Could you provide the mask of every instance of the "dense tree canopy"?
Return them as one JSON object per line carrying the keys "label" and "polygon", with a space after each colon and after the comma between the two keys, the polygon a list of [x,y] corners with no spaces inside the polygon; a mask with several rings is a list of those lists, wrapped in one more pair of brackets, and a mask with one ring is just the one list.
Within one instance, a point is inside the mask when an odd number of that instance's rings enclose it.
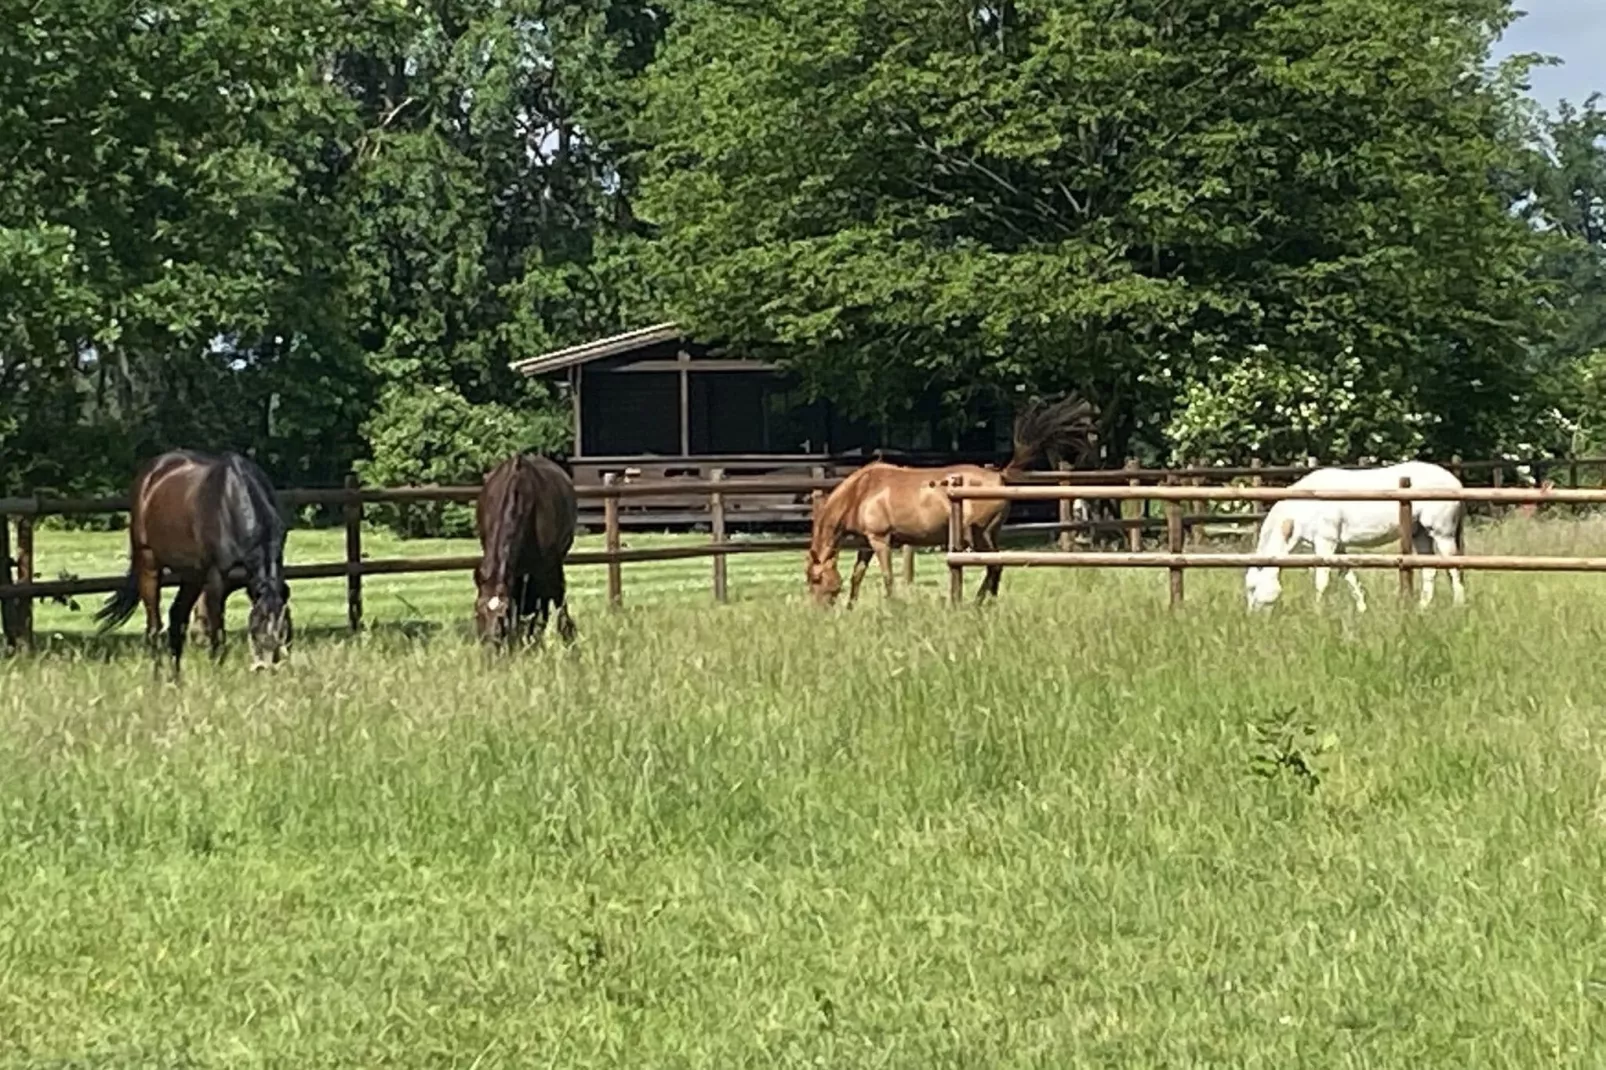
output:
{"label": "dense tree canopy", "polygon": [[676,312],[700,328],[785,346],[825,390],[887,405],[934,376],[961,402],[980,393],[1087,385],[1119,420],[1118,443],[1145,423],[1150,444],[1219,457],[1251,449],[1328,455],[1490,447],[1511,434],[1512,396],[1533,389],[1529,349],[1546,329],[1533,270],[1539,246],[1489,182],[1490,172],[1515,165],[1511,94],[1479,73],[1490,35],[1509,15],[1498,0],[1406,5],[1379,0],[1043,0],[934,8],[917,0],[775,1],[757,5],[683,4],[644,90],[640,140],[652,146],[642,203],[663,234],[654,248]]}
{"label": "dense tree canopy", "polygon": [[613,83],[644,63],[642,8],[583,1],[559,5],[453,0],[437,5],[370,4],[356,17],[343,5],[184,0],[132,7],[99,0],[0,1],[0,19],[18,31],[0,39],[0,141],[10,152],[0,175],[0,483],[59,489],[120,484],[137,456],[176,444],[251,449],[283,480],[335,480],[384,436],[364,433],[408,420],[406,405],[386,413],[390,383],[453,391],[467,401],[540,407],[540,392],[514,381],[507,361],[617,325],[622,288],[599,276],[599,252],[620,232],[609,163],[575,127],[584,93],[605,99]]}
{"label": "dense tree canopy", "polygon": [[1112,448],[1157,458],[1322,457],[1606,446],[1606,120],[1593,102],[1538,116],[1520,88],[1522,62],[1490,71],[1487,46],[1511,15],[1508,0],[1012,0],[934,6],[914,1],[448,0],[432,5],[165,0],[131,7],[102,0],[0,0],[0,360],[0,487],[100,489],[121,485],[136,458],[173,445],[251,450],[283,481],[334,482],[355,463],[377,478],[459,478],[508,443],[563,446],[550,398],[507,372],[509,360],[664,317],[794,364],[814,388],[870,416],[940,391],[956,424],[986,415],[1021,391],[1089,390],[1107,411]]}

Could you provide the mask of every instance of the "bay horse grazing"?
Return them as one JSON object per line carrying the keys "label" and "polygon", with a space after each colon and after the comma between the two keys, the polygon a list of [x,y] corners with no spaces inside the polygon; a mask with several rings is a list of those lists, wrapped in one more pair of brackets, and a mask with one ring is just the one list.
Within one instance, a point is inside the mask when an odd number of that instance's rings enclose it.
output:
{"label": "bay horse grazing", "polygon": [[[951,475],[959,477],[965,486],[1000,487],[1044,457],[1074,452],[1078,464],[1090,454],[1095,440],[1096,409],[1086,400],[1070,397],[1050,405],[1034,405],[1015,420],[1013,457],[1002,469],[967,464],[933,468],[909,468],[875,460],[852,473],[830,493],[814,517],[805,577],[816,603],[833,604],[843,586],[837,563],[841,541],[849,531],[863,536],[870,546],[860,550],[852,573],[848,604],[853,605],[872,556],[879,562],[889,597],[893,586],[891,549],[896,546],[945,546],[951,507],[943,487]],[[983,550],[996,550],[998,532],[1010,512],[1007,501],[968,499],[962,505],[966,547]],[[996,595],[1003,568],[990,565],[978,591],[978,601]]]}
{"label": "bay horse grazing", "polygon": [[538,638],[555,606],[557,631],[565,643],[572,643],[577,633],[566,604],[565,558],[572,546],[577,524],[577,501],[572,480],[562,468],[545,457],[519,453],[498,465],[484,480],[476,505],[476,524],[484,555],[474,574],[477,589],[476,626],[480,639],[500,644],[520,631]]}
{"label": "bay horse grazing", "polygon": [[124,623],[143,602],[146,612],[146,637],[154,649],[161,633],[160,578],[166,568],[180,583],[169,610],[168,641],[175,678],[179,672],[191,611],[204,601],[204,620],[214,660],[222,656],[224,602],[232,589],[231,571],[241,569],[252,606],[248,627],[253,670],[280,663],[292,638],[292,626],[283,561],[286,530],[271,482],[254,462],[233,452],[215,456],[187,450],[165,452],[140,467],[133,481],[130,502],[130,567],[125,583],[96,614],[103,633]]}
{"label": "bay horse grazing", "polygon": [[[1400,540],[1398,501],[1346,501],[1284,500],[1276,502],[1263,519],[1257,542],[1257,554],[1286,556],[1305,543],[1319,556],[1342,554],[1349,547],[1372,547]],[[1377,490],[1398,489],[1400,478],[1409,478],[1413,489],[1461,489],[1461,480],[1439,465],[1416,461],[1369,469],[1320,468],[1292,484],[1292,488]],[[1453,558],[1465,553],[1464,535],[1465,503],[1458,501],[1412,501],[1411,505],[1413,552]],[[1282,594],[1278,568],[1248,568],[1245,578],[1247,602],[1252,610],[1269,608]],[[1366,609],[1364,591],[1354,569],[1341,569],[1360,612]],[[1433,598],[1436,569],[1424,568],[1419,605],[1426,606]],[[1448,567],[1455,605],[1465,604],[1465,594],[1461,568]],[[1324,596],[1330,580],[1328,568],[1316,568],[1314,578],[1318,601]]]}

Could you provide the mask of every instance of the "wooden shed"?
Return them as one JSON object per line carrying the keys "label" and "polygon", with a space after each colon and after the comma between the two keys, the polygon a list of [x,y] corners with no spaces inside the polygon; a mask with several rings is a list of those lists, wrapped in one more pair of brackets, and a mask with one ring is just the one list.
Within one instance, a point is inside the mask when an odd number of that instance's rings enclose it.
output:
{"label": "wooden shed", "polygon": [[[577,484],[598,483],[607,472],[634,478],[706,478],[713,468],[723,468],[731,477],[799,473],[823,467],[841,473],[877,451],[913,463],[940,463],[957,459],[992,461],[1008,455],[1008,417],[990,419],[960,435],[942,429],[938,396],[916,400],[911,418],[886,426],[851,418],[829,399],[809,400],[797,377],[772,363],[746,358],[729,347],[693,340],[674,323],[663,323],[512,363],[518,373],[554,380],[571,404],[574,445],[570,460]],[[642,500],[639,511],[668,526],[700,518],[701,504],[688,500],[676,509]],[[777,520],[796,511],[797,503],[746,501],[746,512]]]}

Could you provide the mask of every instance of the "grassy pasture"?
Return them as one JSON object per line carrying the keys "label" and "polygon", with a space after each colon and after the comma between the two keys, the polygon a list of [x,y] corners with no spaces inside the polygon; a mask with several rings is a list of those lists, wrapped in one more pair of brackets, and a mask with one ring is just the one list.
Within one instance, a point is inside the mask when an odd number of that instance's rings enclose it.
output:
{"label": "grassy pasture", "polygon": [[[1312,609],[1308,575],[1286,576],[1284,605],[1263,619],[1242,612],[1239,573],[1190,573],[1184,612],[1167,612],[1163,571],[1010,572],[999,605],[949,612],[936,559],[920,560],[920,588],[889,606],[873,586],[859,609],[822,615],[802,603],[800,554],[731,560],[732,606],[710,605],[707,561],[625,566],[626,611],[605,612],[600,568],[574,572],[580,647],[488,662],[464,638],[472,588],[466,575],[369,579],[370,635],[344,638],[341,581],[297,585],[297,661],[271,680],[244,672],[242,596],[230,604],[235,650],[222,667],[196,657],[182,689],[154,683],[131,622],[113,643],[84,640],[86,612],[39,607],[46,653],[0,661],[0,1067],[699,1066],[1597,1066],[1606,1035],[1606,735],[1594,672],[1606,640],[1606,577],[1472,574],[1466,610],[1400,611],[1387,573],[1365,576],[1374,610],[1358,620],[1337,580],[1325,612]],[[1602,553],[1606,522],[1557,520],[1481,526],[1468,539],[1473,552]],[[40,574],[118,572],[118,536],[40,533]],[[340,534],[294,533],[294,559],[338,559]],[[373,554],[457,552],[457,546],[388,546],[375,536]]]}

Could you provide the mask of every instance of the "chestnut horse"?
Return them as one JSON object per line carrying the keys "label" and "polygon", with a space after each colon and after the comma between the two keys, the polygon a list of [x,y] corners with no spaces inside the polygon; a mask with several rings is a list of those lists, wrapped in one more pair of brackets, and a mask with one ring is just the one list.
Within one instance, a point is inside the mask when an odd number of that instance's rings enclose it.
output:
{"label": "chestnut horse", "polygon": [[291,639],[292,628],[283,563],[286,531],[271,484],[259,466],[233,452],[217,456],[176,449],[143,464],[133,480],[130,502],[130,568],[124,584],[96,614],[102,633],[123,624],[144,603],[147,641],[156,649],[161,630],[160,583],[164,568],[177,578],[180,586],[169,609],[168,640],[174,675],[178,677],[191,611],[204,599],[204,618],[214,660],[222,656],[224,602],[238,584],[230,575],[237,568],[253,605],[248,624],[253,670],[279,663]]}
{"label": "chestnut horse", "polygon": [[[861,534],[870,545],[860,550],[852,573],[848,604],[853,605],[872,556],[879,562],[889,597],[893,586],[891,551],[896,546],[937,546],[946,544],[951,505],[943,488],[950,476],[959,476],[965,486],[999,487],[1046,456],[1075,451],[1077,464],[1086,459],[1094,443],[1097,413],[1089,402],[1072,396],[1052,405],[1032,406],[1015,422],[1013,455],[1003,469],[966,464],[934,468],[911,468],[875,461],[855,471],[834,489],[815,514],[805,577],[817,603],[832,604],[843,586],[837,565],[840,543],[847,532]],[[1009,502],[969,499],[962,506],[966,548],[997,550],[997,535],[1009,512]],[[1002,569],[992,565],[987,570],[977,595],[978,601],[997,594]]]}
{"label": "chestnut horse", "polygon": [[566,644],[574,641],[576,630],[566,606],[565,558],[573,544],[577,523],[577,502],[572,480],[561,467],[544,457],[519,453],[500,464],[485,478],[476,505],[476,524],[484,555],[475,570],[477,632],[480,638],[500,645],[520,630],[537,639],[555,606],[557,631]]}

